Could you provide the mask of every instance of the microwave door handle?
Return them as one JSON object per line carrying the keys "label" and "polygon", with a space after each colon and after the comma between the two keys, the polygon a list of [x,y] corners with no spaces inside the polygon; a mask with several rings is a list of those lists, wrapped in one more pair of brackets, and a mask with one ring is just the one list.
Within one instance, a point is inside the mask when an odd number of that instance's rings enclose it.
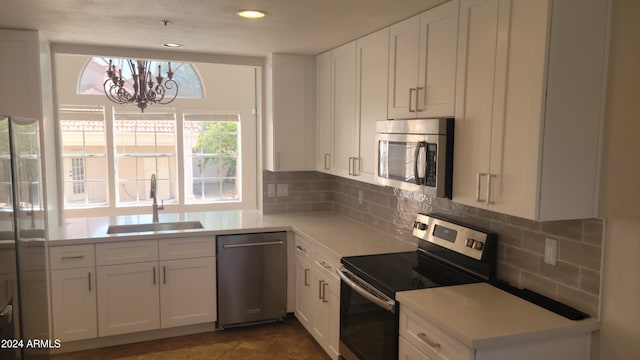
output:
{"label": "microwave door handle", "polygon": [[415,183],[418,185],[423,185],[424,183],[424,178],[419,177],[419,157],[421,148],[425,148],[426,150],[426,142],[422,141],[421,141],[417,143],[417,146],[415,151],[414,162],[414,171]]}

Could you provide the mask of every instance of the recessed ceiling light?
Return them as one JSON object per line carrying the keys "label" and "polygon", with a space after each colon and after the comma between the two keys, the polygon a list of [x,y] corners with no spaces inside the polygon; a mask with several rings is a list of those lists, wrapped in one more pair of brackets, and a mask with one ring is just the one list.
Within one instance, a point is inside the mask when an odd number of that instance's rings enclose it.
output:
{"label": "recessed ceiling light", "polygon": [[163,46],[170,48],[178,48],[183,47],[183,44],[175,43],[164,43]]}
{"label": "recessed ceiling light", "polygon": [[236,11],[237,15],[245,18],[254,19],[261,18],[265,16],[266,14],[265,12],[258,10],[254,10],[244,9],[246,10],[240,10]]}

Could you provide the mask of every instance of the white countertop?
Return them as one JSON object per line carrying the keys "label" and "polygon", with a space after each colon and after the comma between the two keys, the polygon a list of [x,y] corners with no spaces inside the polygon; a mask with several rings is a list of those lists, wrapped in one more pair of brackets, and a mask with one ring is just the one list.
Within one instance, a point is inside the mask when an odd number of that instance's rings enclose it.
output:
{"label": "white countertop", "polygon": [[264,215],[258,211],[237,210],[229,211],[198,212],[179,214],[164,213],[160,215],[160,222],[190,221],[200,221],[205,228],[199,229],[113,234],[107,234],[107,228],[111,225],[151,223],[151,215],[116,216],[110,217],[67,218],[63,226],[49,229],[49,246],[69,245],[131,240],[154,239],[184,237],[200,234],[221,235],[225,234],[292,230],[322,244],[340,257],[358,255],[410,251],[416,250],[417,245],[402,241],[368,227],[332,213],[305,213]]}
{"label": "white countertop", "polygon": [[400,307],[406,306],[414,311],[466,345],[475,349],[503,344],[511,344],[515,341],[541,339],[562,335],[593,332],[599,328],[599,321],[592,319],[574,321],[570,320],[508,293],[486,283],[472,284],[408,291],[396,293],[396,298],[400,303]]}

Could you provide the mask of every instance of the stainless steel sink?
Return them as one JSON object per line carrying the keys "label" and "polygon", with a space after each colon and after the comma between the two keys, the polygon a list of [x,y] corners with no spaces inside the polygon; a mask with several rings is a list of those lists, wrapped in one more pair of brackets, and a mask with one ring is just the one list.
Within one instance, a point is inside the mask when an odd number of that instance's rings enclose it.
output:
{"label": "stainless steel sink", "polygon": [[107,234],[134,233],[140,232],[159,231],[181,230],[198,229],[204,228],[200,221],[185,221],[181,222],[165,222],[153,223],[137,224],[115,225],[108,226]]}

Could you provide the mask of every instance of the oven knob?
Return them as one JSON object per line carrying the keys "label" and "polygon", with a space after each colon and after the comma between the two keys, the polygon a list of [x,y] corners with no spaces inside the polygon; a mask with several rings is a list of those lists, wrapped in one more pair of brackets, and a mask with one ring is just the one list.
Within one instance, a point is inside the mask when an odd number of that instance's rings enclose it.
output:
{"label": "oven knob", "polygon": [[466,241],[466,246],[470,248],[474,248],[473,247],[475,240],[471,238],[468,238]]}
{"label": "oven knob", "polygon": [[418,221],[415,221],[413,227],[420,230],[426,230],[427,226],[425,223],[422,223]]}
{"label": "oven knob", "polygon": [[476,241],[473,246],[474,249],[478,250],[482,250],[484,245],[484,243],[480,241]]}

